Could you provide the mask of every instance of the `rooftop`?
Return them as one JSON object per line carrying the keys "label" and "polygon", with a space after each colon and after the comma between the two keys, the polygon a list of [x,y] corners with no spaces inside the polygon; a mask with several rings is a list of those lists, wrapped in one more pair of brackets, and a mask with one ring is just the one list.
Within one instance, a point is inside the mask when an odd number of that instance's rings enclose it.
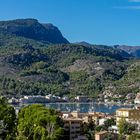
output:
{"label": "rooftop", "polygon": [[78,118],[71,117],[69,118],[65,118],[62,120],[67,121],[84,121],[82,119]]}
{"label": "rooftop", "polygon": [[107,134],[109,132],[105,131],[102,131],[95,134],[98,135]]}
{"label": "rooftop", "polygon": [[130,111],[134,109],[132,108],[121,108],[117,110],[115,111]]}

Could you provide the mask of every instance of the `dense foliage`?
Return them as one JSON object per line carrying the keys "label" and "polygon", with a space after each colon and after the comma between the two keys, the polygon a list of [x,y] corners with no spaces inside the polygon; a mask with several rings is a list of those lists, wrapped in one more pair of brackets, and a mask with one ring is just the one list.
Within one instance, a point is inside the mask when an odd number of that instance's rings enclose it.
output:
{"label": "dense foliage", "polygon": [[59,113],[52,109],[48,109],[41,105],[30,105],[32,106],[23,107],[25,108],[21,109],[18,115],[18,119],[17,134],[18,135],[17,139],[20,140],[60,140],[63,136],[63,131],[62,126],[63,128],[63,123],[58,114]]}
{"label": "dense foliage", "polygon": [[135,133],[136,128],[135,124],[133,124],[126,122],[127,121],[123,118],[121,119],[120,120],[118,126],[119,130],[119,134],[122,135],[132,135],[133,133],[134,131]]}
{"label": "dense foliage", "polygon": [[[65,94],[69,94],[73,95],[80,94],[86,94],[90,96],[97,96],[104,88],[106,84],[119,79],[123,76],[126,69],[128,65],[127,62],[130,56],[122,55],[124,53],[110,48],[106,49],[102,49],[98,46],[88,47],[76,45],[60,45],[52,46],[48,47],[34,48],[28,45],[24,45],[23,47],[16,47],[11,49],[8,47],[4,48],[4,47],[0,49],[0,57],[1,61],[0,78],[1,82],[0,85],[1,93],[5,95],[16,95],[18,96],[23,95],[27,95],[38,94],[45,95],[50,93],[59,95],[61,96]],[[3,52],[7,52],[3,55]]]}
{"label": "dense foliage", "polygon": [[13,107],[8,105],[6,99],[4,98],[0,98],[0,139],[5,140],[14,140],[16,136],[16,116],[15,111]]}
{"label": "dense foliage", "polygon": [[59,112],[56,111],[52,109],[48,109],[42,105],[37,105],[39,104],[27,106],[22,108],[19,112],[17,116],[16,117],[15,110],[12,106],[9,106],[6,99],[4,98],[0,98],[0,139],[3,140],[61,140],[63,137],[64,133],[63,126],[63,122],[61,118],[58,116],[60,116]]}

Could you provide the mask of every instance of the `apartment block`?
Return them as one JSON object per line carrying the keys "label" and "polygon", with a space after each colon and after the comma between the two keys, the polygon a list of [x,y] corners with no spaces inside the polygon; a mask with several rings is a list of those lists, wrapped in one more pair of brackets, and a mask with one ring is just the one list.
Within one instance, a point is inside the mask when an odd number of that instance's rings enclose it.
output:
{"label": "apartment block", "polygon": [[80,136],[81,129],[82,119],[78,118],[65,118],[63,119],[64,121],[64,128],[66,132],[67,135],[69,135],[69,140],[75,140],[73,139],[78,138],[78,136]]}

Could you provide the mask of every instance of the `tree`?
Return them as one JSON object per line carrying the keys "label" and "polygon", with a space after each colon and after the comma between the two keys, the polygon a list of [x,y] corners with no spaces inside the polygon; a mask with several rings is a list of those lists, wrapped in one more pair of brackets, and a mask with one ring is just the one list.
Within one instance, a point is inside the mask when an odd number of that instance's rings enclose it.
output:
{"label": "tree", "polygon": [[46,108],[42,105],[31,105],[26,107],[25,107],[21,109],[18,115],[18,121],[17,132],[18,134],[17,139],[20,140],[58,140],[62,139],[63,135],[63,131],[62,126],[63,128],[63,123],[61,119],[58,114],[58,112],[52,109],[48,109]]}
{"label": "tree", "polygon": [[112,119],[107,119],[104,123],[105,130],[108,130],[109,127],[116,124],[115,120],[113,119],[115,118],[110,118]]}
{"label": "tree", "polygon": [[104,125],[97,125],[95,129],[96,129],[97,133],[98,132],[105,130]]}
{"label": "tree", "polygon": [[1,97],[0,100],[0,138],[4,140],[14,140],[16,136],[16,116],[14,108],[11,106],[9,106],[6,99]]}
{"label": "tree", "polygon": [[121,120],[120,118],[119,125],[118,126],[120,135],[127,135],[125,134],[130,135],[136,130],[134,129],[136,129],[134,124],[128,123],[123,117]]}
{"label": "tree", "polygon": [[85,122],[82,124],[81,131],[83,135],[86,135],[89,140],[93,140],[95,129],[95,123],[92,121],[88,122],[90,123],[85,123]]}
{"label": "tree", "polygon": [[119,134],[122,135],[124,134],[126,130],[125,131],[127,123],[125,119],[123,118],[119,120],[118,129],[119,127]]}

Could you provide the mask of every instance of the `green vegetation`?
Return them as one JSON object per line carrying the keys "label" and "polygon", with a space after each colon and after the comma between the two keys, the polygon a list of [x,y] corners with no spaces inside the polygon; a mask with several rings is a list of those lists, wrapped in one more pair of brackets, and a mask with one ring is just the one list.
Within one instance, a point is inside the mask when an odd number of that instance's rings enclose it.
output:
{"label": "green vegetation", "polygon": [[18,97],[24,95],[35,95],[39,94],[44,95],[52,93],[53,94],[62,96],[65,95],[71,96],[85,94],[89,96],[96,97],[103,92],[104,88],[113,83],[115,87],[119,81],[126,73],[127,68],[131,65],[131,58],[124,53],[114,49],[108,47],[107,49],[99,46],[88,47],[84,46],[76,45],[68,44],[70,45],[55,45],[47,47],[33,47],[27,44],[22,47],[4,47],[0,48],[0,60],[1,58],[0,67],[0,94],[9,96],[13,95]]}
{"label": "green vegetation", "polygon": [[118,126],[119,130],[119,134],[122,136],[125,135],[132,135],[135,130],[136,130],[136,126],[133,124],[126,122],[126,120],[122,118],[123,119],[120,119]]}
{"label": "green vegetation", "polygon": [[116,122],[114,118],[110,118],[112,119],[107,119],[104,123],[103,125],[96,126],[96,128],[95,128],[97,132],[104,131],[108,131],[108,128],[114,125],[116,125]]}
{"label": "green vegetation", "polygon": [[[59,33],[60,39],[55,33],[56,28],[49,24],[40,24],[37,20],[33,19],[26,19],[24,20],[16,20],[4,22],[0,22],[0,94],[6,96],[13,96],[20,97],[24,95],[35,95],[42,94],[40,95],[53,94],[62,96],[65,95],[70,97],[74,97],[76,95],[86,95],[97,98],[99,94],[103,94],[103,91],[107,89],[114,94],[123,94],[124,98],[129,93],[137,93],[139,90],[139,86],[140,74],[139,72],[140,64],[139,60],[136,60],[127,53],[119,49],[107,46],[101,45],[90,45],[66,44],[54,44],[58,42],[68,43]],[[55,39],[54,41],[51,35],[46,39],[46,33],[50,30],[53,34],[53,38],[55,34]],[[21,30],[21,26],[26,30],[32,34],[27,34]],[[13,31],[6,27],[12,27]],[[111,85],[113,90],[109,89]],[[113,99],[116,101],[117,99]]]}
{"label": "green vegetation", "polygon": [[56,111],[52,109],[48,109],[42,105],[39,105],[39,104],[27,106],[21,109],[18,114],[18,119],[15,113],[15,111],[13,107],[8,105],[7,102],[8,101],[4,98],[0,98],[0,139],[3,140],[58,140],[63,139],[64,133],[63,126],[63,122],[59,116],[59,112]]}
{"label": "green vegetation", "polygon": [[6,99],[4,98],[0,98],[0,139],[5,140],[14,140],[16,136],[16,116],[15,111],[13,107],[8,105]]}
{"label": "green vegetation", "polygon": [[18,134],[17,139],[20,140],[59,140],[61,139],[63,135],[63,131],[62,126],[63,128],[63,123],[61,119],[59,118],[58,114],[59,113],[52,109],[48,109],[41,105],[30,105],[32,106],[23,107],[25,108],[21,109],[18,115],[18,119],[17,134]]}
{"label": "green vegetation", "polygon": [[82,136],[83,135],[87,135],[85,136],[89,139],[87,140],[93,140],[95,137],[95,123],[92,121],[88,122],[90,123],[83,123],[81,127]]}
{"label": "green vegetation", "polygon": [[129,136],[128,140],[140,140],[140,134],[134,133],[133,134]]}
{"label": "green vegetation", "polygon": [[123,77],[117,81],[115,82],[116,86],[116,93],[117,91],[120,95],[121,94],[135,93],[139,92],[139,87],[140,83],[139,85],[140,77],[140,62],[138,61],[136,62],[131,64],[130,67],[128,67]]}

